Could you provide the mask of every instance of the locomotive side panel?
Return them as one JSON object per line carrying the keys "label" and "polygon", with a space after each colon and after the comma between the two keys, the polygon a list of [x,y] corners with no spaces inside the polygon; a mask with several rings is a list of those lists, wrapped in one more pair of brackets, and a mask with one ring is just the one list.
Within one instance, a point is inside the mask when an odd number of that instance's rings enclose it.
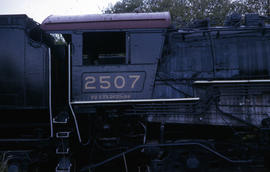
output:
{"label": "locomotive side panel", "polygon": [[230,78],[232,79],[259,78],[263,79],[269,77],[269,68],[270,70],[269,61],[269,30],[259,31],[255,29],[250,30],[240,29],[236,31],[228,29],[228,31],[200,31],[192,33],[172,33],[169,38],[169,48],[170,54],[163,57],[158,72],[165,77],[162,78],[181,79],[193,80],[226,79]]}
{"label": "locomotive side panel", "polygon": [[270,78],[270,47],[269,30],[265,29],[264,31],[254,29],[231,29],[227,28],[226,30],[198,31],[183,33],[174,32],[169,34],[168,53],[163,56],[159,65],[155,85],[154,97],[157,98],[192,97],[197,95],[195,94],[192,83],[197,80],[232,80],[255,79],[266,79]]}
{"label": "locomotive side panel", "polygon": [[265,31],[260,31],[256,30],[246,31],[245,30],[239,31],[232,31],[228,33],[224,32],[220,32],[218,38],[213,39],[214,51],[215,56],[216,60],[216,78],[220,78],[224,79],[228,78],[241,79],[253,79],[251,78],[260,79],[269,78],[270,73],[269,69],[270,69],[269,61],[270,57],[269,48],[269,30],[266,29]]}
{"label": "locomotive side panel", "polygon": [[163,45],[164,39],[164,35],[158,32],[156,33],[140,32],[136,32],[132,33],[131,31],[129,41],[130,39],[129,45],[130,43],[130,63],[133,64],[142,64],[157,63],[157,59],[158,61],[162,52]]}
{"label": "locomotive side panel", "polygon": [[199,30],[193,32],[181,33],[174,32],[170,34],[169,45],[169,53],[162,58],[158,69],[157,78],[155,84],[154,97],[159,98],[192,97],[200,96],[200,102],[196,107],[196,111],[192,114],[179,114],[173,113],[167,117],[163,116],[159,117],[151,116],[151,121],[159,122],[164,121],[172,123],[183,123],[219,125],[252,126],[260,126],[262,121],[268,117],[270,113],[268,103],[270,95],[268,89],[269,85],[270,71],[269,60],[270,62],[269,41],[269,29],[262,30],[258,30],[254,28],[240,28],[236,29],[230,28],[223,28],[223,30],[215,29],[208,31]]}

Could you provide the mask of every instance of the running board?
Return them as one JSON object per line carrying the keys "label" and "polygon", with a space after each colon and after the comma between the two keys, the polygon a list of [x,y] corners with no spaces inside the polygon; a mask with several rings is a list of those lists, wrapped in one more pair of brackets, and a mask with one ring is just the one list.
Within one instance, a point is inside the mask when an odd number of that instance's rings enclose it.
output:
{"label": "running board", "polygon": [[141,99],[123,100],[111,100],[93,101],[79,101],[69,102],[73,105],[77,105],[94,104],[111,104],[128,103],[149,103],[166,102],[186,102],[199,101],[200,99],[199,97],[196,97],[192,98],[182,98],[164,99]]}
{"label": "running board", "polygon": [[204,80],[198,81],[194,81],[193,84],[210,84],[208,85],[213,84],[242,84],[255,83],[253,84],[262,83],[270,83],[270,79],[264,79],[260,80],[216,80],[208,81]]}

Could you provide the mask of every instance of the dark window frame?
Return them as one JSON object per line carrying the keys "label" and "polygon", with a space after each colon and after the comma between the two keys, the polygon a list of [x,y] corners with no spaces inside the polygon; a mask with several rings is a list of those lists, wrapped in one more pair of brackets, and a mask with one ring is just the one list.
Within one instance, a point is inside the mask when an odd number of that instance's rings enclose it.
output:
{"label": "dark window frame", "polygon": [[128,33],[125,31],[100,31],[96,32],[86,32],[82,33],[82,55],[83,65],[89,66],[94,65],[121,65],[128,64],[128,55]]}

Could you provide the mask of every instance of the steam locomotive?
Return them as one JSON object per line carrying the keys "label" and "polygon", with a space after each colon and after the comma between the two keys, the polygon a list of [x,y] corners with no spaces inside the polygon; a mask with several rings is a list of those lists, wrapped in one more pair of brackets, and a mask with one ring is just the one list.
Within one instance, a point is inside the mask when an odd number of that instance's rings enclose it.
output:
{"label": "steam locomotive", "polygon": [[95,15],[63,16],[50,15],[40,25],[25,15],[0,15],[0,128],[1,167],[11,172],[34,171],[54,171],[59,172],[82,171],[155,171],[208,171],[265,170],[269,168],[270,149],[269,145],[270,113],[270,27],[264,23],[266,19],[256,14],[246,14],[244,20],[238,15],[228,16],[224,27],[210,27],[208,21],[197,22],[196,25],[179,29],[174,27],[168,12],[152,13],[104,14]]}

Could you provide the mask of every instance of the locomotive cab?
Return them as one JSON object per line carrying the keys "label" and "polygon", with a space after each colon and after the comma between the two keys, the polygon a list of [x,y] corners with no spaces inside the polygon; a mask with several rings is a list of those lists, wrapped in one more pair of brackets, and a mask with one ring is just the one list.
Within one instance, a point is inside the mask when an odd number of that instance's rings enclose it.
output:
{"label": "locomotive cab", "polygon": [[151,98],[157,68],[157,64],[162,52],[165,37],[165,33],[170,24],[170,15],[167,11],[162,13],[130,14],[115,14],[72,16],[49,16],[42,24],[43,29],[51,33],[59,33],[64,34],[64,37],[70,37],[71,77],[71,84],[72,92],[71,98],[72,102],[111,100],[138,99],[144,99]]}

